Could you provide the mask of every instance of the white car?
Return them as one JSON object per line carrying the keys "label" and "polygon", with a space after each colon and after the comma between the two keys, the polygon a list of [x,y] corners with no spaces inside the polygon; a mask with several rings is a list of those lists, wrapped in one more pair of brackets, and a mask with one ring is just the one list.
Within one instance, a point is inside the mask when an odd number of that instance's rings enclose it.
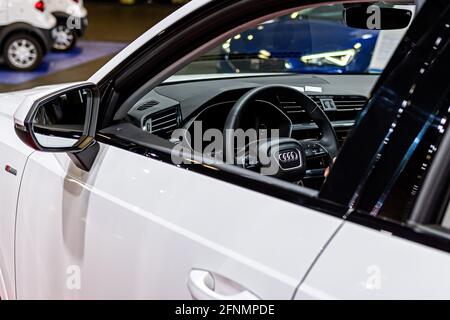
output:
{"label": "white car", "polygon": [[[0,95],[0,292],[2,299],[323,299],[450,298],[450,219],[448,201],[450,131],[448,125],[449,28],[450,4],[436,1],[425,2],[382,75],[372,74],[289,74],[283,61],[273,61],[273,73],[216,73],[220,50],[232,36],[253,41],[275,18],[284,15],[297,20],[305,2],[298,0],[272,0],[226,1],[193,0],[152,28],[111,60],[86,82],[50,86]],[[381,27],[406,28],[411,18],[410,10],[387,11],[354,3],[345,9],[346,24],[366,29],[365,21],[372,9],[383,17]],[[366,42],[361,41],[348,48],[316,47],[309,63],[346,65]],[[248,58],[254,70],[259,60],[271,60],[270,46]],[[337,158],[325,182],[322,175],[333,157]],[[245,150],[232,142],[244,132]],[[296,41],[280,36],[279,41]]]}
{"label": "white car", "polygon": [[76,44],[78,38],[83,36],[88,25],[88,13],[83,0],[45,0],[48,10],[57,18],[57,25],[52,31],[52,36],[54,40],[53,49],[57,51],[70,51]]}
{"label": "white car", "polygon": [[52,48],[53,42],[50,32],[56,24],[56,20],[46,9],[44,1],[30,0],[0,0],[0,62],[4,63],[11,69],[22,71],[31,71],[38,67],[46,53]]}

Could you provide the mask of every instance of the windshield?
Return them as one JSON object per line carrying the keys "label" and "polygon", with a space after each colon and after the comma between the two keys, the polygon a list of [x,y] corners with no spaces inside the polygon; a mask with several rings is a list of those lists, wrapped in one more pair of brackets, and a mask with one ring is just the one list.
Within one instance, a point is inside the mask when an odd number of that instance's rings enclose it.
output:
{"label": "windshield", "polygon": [[[339,5],[326,5],[294,12],[265,22],[234,36],[181,70],[177,75],[187,75],[269,73],[329,74],[381,74],[407,29],[384,31],[350,28],[343,23],[344,6]],[[404,7],[414,11],[414,6],[395,6]]]}

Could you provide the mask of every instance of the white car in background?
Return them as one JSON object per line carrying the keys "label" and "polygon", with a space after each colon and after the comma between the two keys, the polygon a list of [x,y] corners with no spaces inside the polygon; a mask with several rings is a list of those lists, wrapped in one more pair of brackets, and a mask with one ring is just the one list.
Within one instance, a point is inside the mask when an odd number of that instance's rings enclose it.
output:
{"label": "white car in background", "polygon": [[57,51],[69,51],[75,46],[78,38],[83,36],[86,30],[88,23],[88,13],[83,0],[45,0],[48,10],[57,18],[57,25],[52,31],[52,36],[54,40],[53,49]]}
{"label": "white car in background", "polygon": [[46,53],[52,48],[53,42],[51,35],[51,30],[56,26],[56,19],[49,12],[46,8],[46,3],[41,0],[0,0],[0,61],[5,64],[11,69],[21,71],[31,71],[38,67]]}
{"label": "white car in background", "polygon": [[[216,72],[219,48],[231,37],[254,41],[256,32],[263,33],[268,23],[281,16],[294,20],[305,7],[305,0],[266,0],[228,1],[194,0],[156,25],[112,59],[86,82],[43,87],[0,95],[0,295],[2,299],[335,299],[450,298],[450,147],[449,108],[450,2],[430,1],[423,6],[381,75],[336,73],[320,74],[286,74],[284,61],[273,60],[274,73],[249,73],[245,70],[232,74]],[[322,46],[314,48],[314,64],[349,64],[348,50],[355,56],[364,44],[363,40],[346,49]],[[266,135],[250,137],[249,145],[258,146],[275,170],[262,171],[267,164],[236,148],[229,133],[260,128]],[[347,26],[366,30],[368,3],[353,3],[344,10]],[[387,27],[405,28],[413,16],[409,10],[382,10],[378,6]],[[269,46],[249,62],[272,59]],[[211,161],[213,156],[232,155],[228,162]],[[326,180],[323,174],[335,156],[336,160]],[[296,41],[280,33],[274,41]],[[217,140],[217,148],[209,149],[201,144]],[[319,0],[307,2],[309,7],[324,5]],[[266,136],[268,130],[279,129],[279,135]],[[202,137],[198,122],[210,132]],[[196,140],[185,147],[189,134]]]}

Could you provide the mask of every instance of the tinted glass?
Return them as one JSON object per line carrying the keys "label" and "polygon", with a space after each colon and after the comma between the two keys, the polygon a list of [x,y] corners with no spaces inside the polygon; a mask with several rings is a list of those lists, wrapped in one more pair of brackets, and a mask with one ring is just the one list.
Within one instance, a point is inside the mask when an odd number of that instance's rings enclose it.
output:
{"label": "tinted glass", "polygon": [[[448,7],[436,3],[427,7],[428,11],[420,13],[413,30],[409,32],[390,63],[388,72],[384,74],[376,92],[359,119],[353,132],[346,143],[327,183],[322,191],[323,196],[377,216],[405,222],[411,212],[426,176],[448,126],[450,76],[450,65],[447,58],[450,54],[449,39],[450,32]],[[349,192],[343,191],[348,187]]]}
{"label": "tinted glass", "polygon": [[[407,29],[382,31],[354,28],[346,26],[343,21],[344,7],[340,5],[325,5],[294,12],[265,22],[255,27],[235,35],[220,46],[212,50],[182,70],[178,74],[193,74],[197,75],[208,74],[289,73],[359,74],[381,73]],[[414,12],[415,6],[401,6]]]}

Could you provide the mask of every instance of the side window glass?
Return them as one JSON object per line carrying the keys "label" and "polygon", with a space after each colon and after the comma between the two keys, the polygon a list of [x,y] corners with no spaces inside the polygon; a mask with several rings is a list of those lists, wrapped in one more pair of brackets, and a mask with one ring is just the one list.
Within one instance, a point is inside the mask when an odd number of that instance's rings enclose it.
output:
{"label": "side window glass", "polygon": [[[178,160],[189,166],[200,164],[207,158],[208,164],[231,165],[248,172],[259,173],[261,180],[268,177],[289,183],[289,187],[298,186],[318,190],[322,187],[330,165],[366,103],[368,93],[378,78],[371,69],[372,61],[387,61],[389,57],[374,54],[381,31],[369,28],[366,20],[352,19],[348,9],[344,10],[343,5],[325,5],[293,12],[273,17],[265,22],[258,21],[245,30],[226,34],[219,45],[193,60],[178,72],[155,87],[153,82],[147,87],[143,87],[126,103],[119,107],[114,116],[115,123],[128,125],[137,133],[130,138],[134,144],[139,144],[148,139],[170,148],[178,158],[172,163],[179,165]],[[408,15],[408,22],[393,24],[392,28],[401,28],[394,46],[399,42],[413,15],[414,7],[407,10],[393,10]],[[187,154],[195,156],[195,159],[187,158]],[[377,73],[382,72],[382,67],[377,69]],[[356,73],[358,77],[347,77]]]}
{"label": "side window glass", "polygon": [[[231,37],[221,45],[211,50],[178,72],[177,75],[222,74],[285,73],[316,74],[380,74],[403,36],[407,28],[395,30],[380,30],[355,28],[348,26],[344,23],[344,6],[340,4],[330,4],[304,9],[271,19]],[[400,6],[394,6],[414,12],[416,8],[412,5]],[[380,7],[387,7],[381,3]]]}
{"label": "side window glass", "polygon": [[427,120],[408,150],[403,159],[404,164],[401,163],[395,175],[397,177],[395,182],[391,181],[392,187],[388,185],[385,191],[378,200],[377,207],[374,208],[374,212],[378,212],[379,216],[400,221],[407,221],[420,191],[426,176],[433,162],[436,153],[439,149],[445,133],[448,127],[449,113],[449,99],[447,98],[442,100],[440,107],[435,114],[429,114]]}
{"label": "side window glass", "polygon": [[[397,64],[390,63],[389,74],[383,74],[385,78],[357,122],[356,127],[342,151],[328,185],[323,191],[322,196],[349,204],[350,208],[359,210],[374,216],[404,223],[408,221],[436,155],[448,127],[450,82],[448,76],[450,69],[447,59],[450,53],[449,40],[450,32],[448,12],[441,12],[436,19],[433,27],[427,26],[429,32],[411,42],[416,33],[408,34],[394,57]],[[340,196],[337,187],[340,182],[352,183],[354,179],[356,192]],[[399,60],[399,54],[403,56],[408,55],[407,59]],[[364,153],[360,152],[363,145]]]}

